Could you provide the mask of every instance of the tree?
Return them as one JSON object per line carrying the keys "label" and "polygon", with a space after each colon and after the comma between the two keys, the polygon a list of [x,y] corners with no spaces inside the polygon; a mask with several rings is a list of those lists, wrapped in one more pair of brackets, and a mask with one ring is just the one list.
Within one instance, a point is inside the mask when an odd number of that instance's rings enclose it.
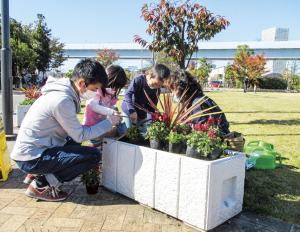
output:
{"label": "tree", "polygon": [[170,70],[174,71],[178,69],[179,67],[177,63],[174,58],[174,57],[167,56],[164,52],[160,51],[162,52],[157,52],[155,55],[155,62],[158,63],[166,65]]}
{"label": "tree", "polygon": [[198,42],[204,40],[209,40],[229,25],[229,21],[220,16],[216,16],[198,3],[192,4],[190,0],[173,2],[164,0],[159,0],[158,3],[145,4],[142,8],[142,18],[148,23],[148,27],[146,33],[153,37],[153,41],[149,43],[136,34],[134,37],[134,41],[155,52],[163,52],[167,55],[174,58],[180,68],[185,69],[188,67],[191,58],[194,52],[198,51]]}
{"label": "tree", "polygon": [[10,44],[12,52],[12,77],[20,79],[20,84],[23,76],[27,74],[34,74],[37,69],[39,71],[44,72],[50,68],[54,69],[59,67],[66,59],[63,55],[63,50],[64,44],[59,42],[58,38],[52,38],[50,29],[48,29],[43,15],[38,15],[38,19],[34,24],[24,25],[11,17],[10,22]]}
{"label": "tree", "polygon": [[103,51],[101,51],[97,52],[97,58],[96,58],[105,68],[112,64],[113,64],[113,62],[118,60],[119,58],[118,54],[117,53],[105,48]]}
{"label": "tree", "polygon": [[212,70],[215,66],[207,61],[207,59],[203,57],[199,59],[199,67],[197,67],[197,64],[194,64],[189,66],[189,70],[193,76],[194,75],[197,78],[202,86],[204,86],[205,83],[207,83],[209,75]]}
{"label": "tree", "polygon": [[262,56],[261,54],[254,55],[254,50],[250,49],[248,45],[242,45],[238,46],[234,61],[231,67],[233,72],[235,73],[237,78],[242,82],[247,78],[249,79],[250,84],[254,85],[258,84],[257,83],[258,78],[262,76],[265,72],[265,69],[266,59],[263,54]]}
{"label": "tree", "polygon": [[64,49],[64,43],[59,42],[59,40],[58,38],[54,38],[50,40],[50,49],[51,53],[50,68],[52,69],[56,69],[60,67],[67,58],[65,57],[64,56],[63,47]]}
{"label": "tree", "polygon": [[237,75],[233,68],[233,65],[230,64],[226,66],[225,70],[225,74],[224,78],[227,85],[227,87],[233,88],[232,87],[236,86]]}
{"label": "tree", "polygon": [[298,74],[297,76],[297,72],[299,68],[297,64],[297,61],[293,61],[290,66],[290,68],[286,68],[283,73],[283,79],[287,81],[287,88],[288,92],[289,90],[298,89],[300,84],[300,78]]}
{"label": "tree", "polygon": [[70,78],[73,76],[73,72],[74,70],[73,69],[69,69],[65,74],[65,77]]}
{"label": "tree", "polygon": [[18,22],[14,19],[10,19],[10,44],[12,52],[12,75],[15,81],[17,77],[20,81],[20,84],[22,84],[21,78],[25,73],[34,71],[35,67],[35,64],[36,54],[31,45],[30,42],[31,36],[30,38],[30,33],[28,33],[28,27],[24,26],[20,23]]}
{"label": "tree", "polygon": [[36,67],[38,71],[43,73],[44,74],[48,69],[50,67],[51,57],[50,40],[51,42],[51,29],[48,28],[46,22],[45,23],[45,18],[42,14],[38,14],[37,16],[37,20],[35,23],[35,27],[33,31],[33,47],[37,55],[36,63]]}

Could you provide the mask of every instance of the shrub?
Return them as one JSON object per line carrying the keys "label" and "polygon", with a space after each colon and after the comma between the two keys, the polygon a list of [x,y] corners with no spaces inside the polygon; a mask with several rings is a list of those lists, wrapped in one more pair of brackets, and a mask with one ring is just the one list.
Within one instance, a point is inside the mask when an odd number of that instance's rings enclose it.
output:
{"label": "shrub", "polygon": [[258,79],[258,87],[262,89],[275,89],[286,90],[287,88],[287,84],[286,80],[282,79],[283,78],[269,77],[263,77]]}

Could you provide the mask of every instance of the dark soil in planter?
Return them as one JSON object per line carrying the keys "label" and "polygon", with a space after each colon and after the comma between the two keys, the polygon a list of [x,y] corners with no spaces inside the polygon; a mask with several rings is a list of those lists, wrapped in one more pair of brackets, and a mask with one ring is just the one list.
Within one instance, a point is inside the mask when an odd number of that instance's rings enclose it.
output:
{"label": "dark soil in planter", "polygon": [[99,184],[95,185],[90,186],[86,185],[86,190],[88,194],[96,194],[97,193],[99,188]]}
{"label": "dark soil in planter", "polygon": [[168,147],[169,152],[174,153],[180,154],[184,153],[186,149],[186,145],[184,143],[180,142],[181,143],[169,143],[169,147]]}

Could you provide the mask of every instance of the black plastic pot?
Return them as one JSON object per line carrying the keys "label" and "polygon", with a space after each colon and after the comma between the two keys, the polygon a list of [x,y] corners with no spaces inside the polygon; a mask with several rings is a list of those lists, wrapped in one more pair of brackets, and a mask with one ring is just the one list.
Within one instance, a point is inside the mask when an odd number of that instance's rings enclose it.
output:
{"label": "black plastic pot", "polygon": [[95,185],[88,185],[90,186],[86,185],[86,190],[88,194],[96,194],[97,193],[99,188],[99,184]]}
{"label": "black plastic pot", "polygon": [[186,145],[182,142],[178,142],[180,143],[169,143],[169,152],[174,153],[180,154],[185,152],[186,149]]}
{"label": "black plastic pot", "polygon": [[215,160],[219,158],[223,153],[223,150],[218,148],[214,148],[216,149],[213,149],[212,153],[207,157],[211,160]]}
{"label": "black plastic pot", "polygon": [[150,148],[157,149],[162,149],[163,147],[163,142],[159,140],[160,141],[154,140],[150,140]]}
{"label": "black plastic pot", "polygon": [[197,159],[201,158],[202,154],[198,152],[195,148],[188,146],[187,147],[186,152],[186,156],[194,158],[199,158]]}

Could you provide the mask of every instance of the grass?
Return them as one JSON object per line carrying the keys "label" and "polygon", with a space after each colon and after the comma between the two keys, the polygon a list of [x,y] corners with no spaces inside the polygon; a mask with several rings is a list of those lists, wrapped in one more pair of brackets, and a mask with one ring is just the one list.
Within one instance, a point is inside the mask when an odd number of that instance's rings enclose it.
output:
{"label": "grass", "polygon": [[284,158],[282,167],[274,170],[253,170],[247,171],[246,176],[244,202],[244,209],[245,209],[279,218],[296,223],[300,224],[300,94],[278,93],[249,93],[245,94],[241,92],[211,92],[206,94],[219,104],[229,120],[231,131],[238,131],[243,133],[246,139],[246,143],[253,140],[262,140],[273,144],[275,148]]}
{"label": "grass", "polygon": [[[251,170],[246,173],[244,204],[244,209],[271,216],[295,223],[300,224],[300,94],[278,93],[249,93],[245,94],[241,92],[210,92],[206,94],[218,103],[225,113],[230,123],[230,130],[243,133],[246,139],[246,143],[253,140],[262,140],[273,144],[275,148],[284,158],[282,167],[272,170]],[[82,119],[82,114],[78,116]]]}

